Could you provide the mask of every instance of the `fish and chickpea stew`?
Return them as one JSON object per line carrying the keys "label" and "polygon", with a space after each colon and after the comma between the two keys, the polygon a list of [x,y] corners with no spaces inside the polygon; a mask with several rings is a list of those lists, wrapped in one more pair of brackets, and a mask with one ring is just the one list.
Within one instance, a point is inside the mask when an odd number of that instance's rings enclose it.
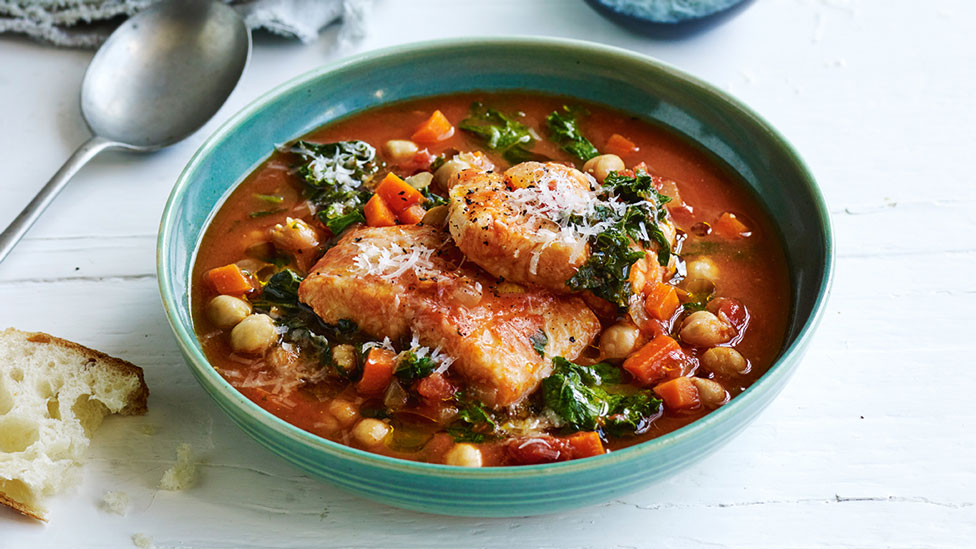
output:
{"label": "fish and chickpea stew", "polygon": [[789,286],[782,240],[755,199],[735,177],[700,150],[664,129],[610,109],[565,98],[527,93],[484,93],[429,98],[378,108],[329,125],[281,146],[232,193],[215,215],[200,245],[193,273],[191,300],[196,331],[210,362],[226,380],[261,407],[297,427],[345,445],[397,458],[469,467],[547,463],[596,456],[657,437],[691,423],[736,397],[768,369],[782,349],[789,310]]}

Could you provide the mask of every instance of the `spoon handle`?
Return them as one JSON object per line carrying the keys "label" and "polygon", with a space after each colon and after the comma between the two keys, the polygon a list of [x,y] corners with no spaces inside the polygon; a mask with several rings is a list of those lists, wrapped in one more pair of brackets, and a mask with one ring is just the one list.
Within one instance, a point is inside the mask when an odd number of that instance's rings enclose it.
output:
{"label": "spoon handle", "polygon": [[116,145],[116,143],[98,136],[94,136],[80,146],[41,190],[37,194],[34,198],[0,235],[0,262],[2,262],[73,176],[90,160],[101,151]]}

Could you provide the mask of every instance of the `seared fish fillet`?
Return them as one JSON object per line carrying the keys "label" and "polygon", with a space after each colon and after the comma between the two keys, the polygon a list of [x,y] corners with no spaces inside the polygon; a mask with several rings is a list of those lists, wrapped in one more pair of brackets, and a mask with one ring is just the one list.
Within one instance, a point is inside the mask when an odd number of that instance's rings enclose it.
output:
{"label": "seared fish fillet", "polygon": [[[450,368],[466,379],[476,397],[492,408],[516,404],[533,391],[551,371],[551,356],[577,357],[599,334],[600,322],[581,299],[497,281],[463,258],[446,233],[423,225],[374,228],[362,227],[350,231],[318,261],[301,285],[298,296],[329,324],[348,318],[373,337],[402,340],[413,334],[423,346],[437,347],[456,360]],[[545,358],[533,350],[531,338],[539,339],[540,332],[546,334]]]}

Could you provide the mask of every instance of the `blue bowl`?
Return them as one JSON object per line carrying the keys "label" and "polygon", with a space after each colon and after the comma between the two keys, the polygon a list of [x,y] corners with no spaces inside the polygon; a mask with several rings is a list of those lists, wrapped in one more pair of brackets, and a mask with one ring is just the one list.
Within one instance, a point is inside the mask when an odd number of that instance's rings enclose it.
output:
{"label": "blue bowl", "polygon": [[[449,40],[403,46],[358,55],[312,71],[274,89],[231,118],[201,146],[179,178],[163,213],[157,247],[158,278],[165,312],[194,376],[224,412],[256,441],[311,474],[366,497],[400,507],[441,514],[479,516],[515,516],[541,514],[601,502],[638,489],[699,460],[740,432],[778,394],[799,363],[825,305],[832,267],[832,245],[827,209],[812,177],[795,151],[773,128],[741,103],[711,86],[658,61],[620,49],[578,41],[518,38]],[[271,154],[272,144],[287,142],[332,121],[385,103],[471,90],[528,90],[573,96],[623,110],[664,125],[694,141],[740,174],[767,208],[785,239],[793,290],[787,340],[779,360],[762,378],[724,407],[675,432],[635,446],[590,459],[542,465],[472,469],[406,461],[369,453],[326,440],[281,421],[241,395],[210,366],[194,333],[188,298],[192,267],[199,243],[213,214],[238,183]]]}

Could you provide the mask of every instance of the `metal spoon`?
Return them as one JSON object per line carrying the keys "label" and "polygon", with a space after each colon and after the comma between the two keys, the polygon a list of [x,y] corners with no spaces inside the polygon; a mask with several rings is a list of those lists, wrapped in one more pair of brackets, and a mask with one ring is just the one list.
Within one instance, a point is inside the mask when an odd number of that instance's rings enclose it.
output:
{"label": "metal spoon", "polygon": [[249,57],[251,42],[250,34],[242,19],[232,8],[217,2],[194,0],[167,0],[159,3],[129,19],[115,30],[94,56],[84,76],[81,92],[81,112],[94,136],[78,149],[0,236],[0,262],[5,258],[75,173],[98,153],[108,148],[144,152],[155,150],[176,143],[193,133],[215,114],[237,84]]}

